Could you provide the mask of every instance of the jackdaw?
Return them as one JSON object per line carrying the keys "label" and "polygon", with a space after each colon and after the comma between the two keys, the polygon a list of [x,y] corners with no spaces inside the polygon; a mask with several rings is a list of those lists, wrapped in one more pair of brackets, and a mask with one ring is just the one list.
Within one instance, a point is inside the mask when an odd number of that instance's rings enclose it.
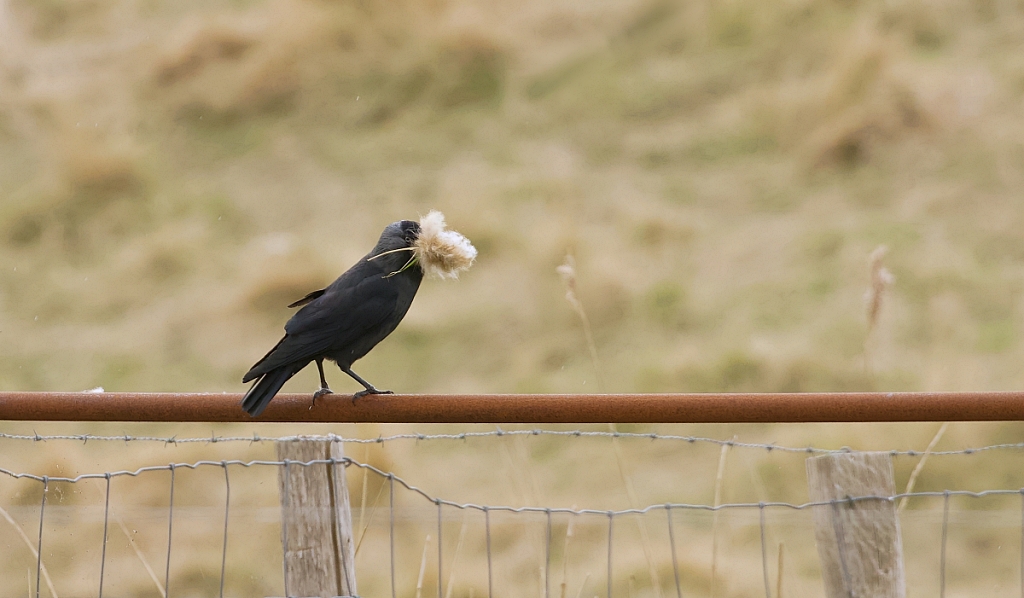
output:
{"label": "jackdaw", "polygon": [[386,394],[392,391],[378,389],[351,370],[351,365],[366,354],[393,331],[406,314],[423,278],[423,271],[416,259],[416,242],[422,230],[417,222],[405,220],[387,225],[374,248],[328,287],[312,292],[287,307],[302,307],[285,325],[285,336],[243,376],[242,383],[258,380],[243,397],[242,406],[252,417],[259,417],[286,381],[314,360],[319,371],[321,387],[312,399],[331,393],[324,375],[323,364],[324,359],[334,361],[340,369],[365,387],[353,396],[353,400],[368,394]]}

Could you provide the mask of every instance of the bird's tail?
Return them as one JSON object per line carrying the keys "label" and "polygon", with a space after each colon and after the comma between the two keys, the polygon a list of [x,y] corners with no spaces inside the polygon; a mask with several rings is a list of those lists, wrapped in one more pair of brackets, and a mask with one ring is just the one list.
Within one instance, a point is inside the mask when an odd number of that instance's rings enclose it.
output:
{"label": "bird's tail", "polygon": [[298,371],[288,365],[270,371],[260,377],[244,396],[241,404],[242,408],[252,417],[258,417],[265,409],[284,384]]}

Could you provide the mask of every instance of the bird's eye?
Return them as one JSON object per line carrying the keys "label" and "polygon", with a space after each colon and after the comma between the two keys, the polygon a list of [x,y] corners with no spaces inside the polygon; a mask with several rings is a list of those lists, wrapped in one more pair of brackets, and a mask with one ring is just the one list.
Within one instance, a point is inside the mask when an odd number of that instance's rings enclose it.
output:
{"label": "bird's eye", "polygon": [[413,243],[415,239],[411,236],[410,235],[406,235],[404,239],[407,244],[411,244]]}

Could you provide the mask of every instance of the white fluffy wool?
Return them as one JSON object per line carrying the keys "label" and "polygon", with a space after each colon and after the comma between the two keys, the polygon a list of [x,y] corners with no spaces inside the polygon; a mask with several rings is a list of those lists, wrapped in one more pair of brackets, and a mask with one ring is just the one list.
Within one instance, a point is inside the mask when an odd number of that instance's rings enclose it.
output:
{"label": "white fluffy wool", "polygon": [[461,271],[468,269],[473,263],[477,255],[477,250],[464,235],[452,230],[447,230],[444,215],[436,210],[432,210],[420,219],[420,233],[414,245],[415,257],[426,275],[443,279],[448,278],[456,279]]}

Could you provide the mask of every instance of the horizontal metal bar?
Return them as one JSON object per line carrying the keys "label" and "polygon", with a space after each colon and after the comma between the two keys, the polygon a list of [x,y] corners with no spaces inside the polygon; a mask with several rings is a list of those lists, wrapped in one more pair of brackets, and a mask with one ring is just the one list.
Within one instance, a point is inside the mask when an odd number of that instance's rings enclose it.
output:
{"label": "horizontal metal bar", "polygon": [[[349,394],[328,395],[311,404],[311,394],[279,394],[256,422],[445,423],[703,423],[975,421],[1024,420],[1024,392],[918,392],[912,393],[795,393],[538,395],[516,394],[494,395],[368,395],[353,403]],[[194,393],[102,393],[0,392],[0,420],[46,421],[225,422],[254,421],[240,408],[241,394]]]}

